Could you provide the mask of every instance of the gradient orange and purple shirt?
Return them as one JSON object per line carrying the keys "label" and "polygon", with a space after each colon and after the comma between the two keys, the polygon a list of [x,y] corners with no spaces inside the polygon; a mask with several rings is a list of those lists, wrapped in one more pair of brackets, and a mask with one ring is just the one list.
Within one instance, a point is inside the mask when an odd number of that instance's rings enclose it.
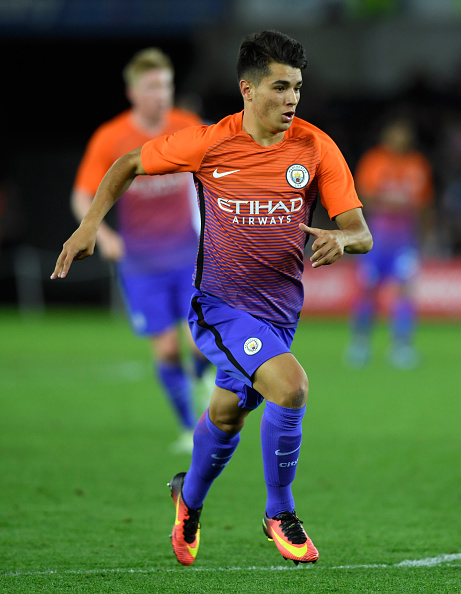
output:
{"label": "gradient orange and purple shirt", "polygon": [[242,127],[243,111],[225,118],[214,125],[193,127],[147,142],[142,149],[142,164],[148,174],[194,172],[202,220],[202,230],[195,274],[195,286],[202,291],[214,295],[230,305],[282,326],[291,327],[296,325],[303,301],[302,271],[306,235],[299,229],[299,223],[309,222],[318,191],[330,218],[361,205],[356,193],[352,176],[342,155],[332,139],[312,125],[296,117],[280,143],[267,147],[260,146]]}
{"label": "gradient orange and purple shirt", "polygon": [[[127,255],[120,264],[123,271],[127,273],[141,273],[160,272],[193,264],[197,255],[198,238],[192,221],[194,204],[190,194],[195,192],[191,176],[183,172],[167,176],[141,176],[136,179],[128,190],[117,202],[118,229],[124,240]],[[97,129],[90,140],[79,167],[74,185],[75,189],[82,190],[94,195],[103,177],[114,161],[126,153],[141,146],[152,138],[136,126],[129,111],[125,111]],[[159,134],[170,134],[188,126],[201,124],[200,118],[193,113],[173,108],[168,114],[164,125]]]}
{"label": "gradient orange and purple shirt", "polygon": [[403,244],[414,245],[417,239],[420,212],[432,202],[433,193],[432,169],[428,160],[419,152],[414,150],[404,153],[399,153],[381,144],[367,151],[360,159],[355,172],[355,179],[358,191],[370,209],[367,218],[376,244],[382,239],[398,247]]}

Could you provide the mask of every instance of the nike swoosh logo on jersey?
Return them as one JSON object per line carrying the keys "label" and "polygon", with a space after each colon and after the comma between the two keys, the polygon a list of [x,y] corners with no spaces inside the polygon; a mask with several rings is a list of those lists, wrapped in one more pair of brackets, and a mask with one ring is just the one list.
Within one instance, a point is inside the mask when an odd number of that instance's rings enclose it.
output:
{"label": "nike swoosh logo on jersey", "polygon": [[275,455],[279,456],[283,456],[288,455],[294,453],[300,449],[301,445],[299,447],[292,451],[288,452],[281,452],[280,450],[276,450],[275,453]]}
{"label": "nike swoosh logo on jersey", "polygon": [[213,173],[213,177],[215,178],[219,178],[235,173],[240,171],[241,170],[236,170],[220,173],[218,173],[218,170],[217,167]]}
{"label": "nike swoosh logo on jersey", "polygon": [[221,457],[215,454],[213,454],[210,456],[214,459],[222,460],[226,459],[231,458],[233,454],[229,454],[231,455]]}

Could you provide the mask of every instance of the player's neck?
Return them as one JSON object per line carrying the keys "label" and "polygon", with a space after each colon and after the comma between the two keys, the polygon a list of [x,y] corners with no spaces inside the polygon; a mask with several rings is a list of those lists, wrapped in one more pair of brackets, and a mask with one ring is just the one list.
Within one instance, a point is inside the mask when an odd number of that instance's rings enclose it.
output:
{"label": "player's neck", "polygon": [[247,132],[253,139],[257,143],[265,147],[279,143],[283,141],[285,132],[271,132],[259,124],[256,118],[244,111],[242,122],[242,131]]}
{"label": "player's neck", "polygon": [[145,133],[149,136],[154,136],[159,134],[163,128],[165,124],[165,117],[157,118],[147,118],[142,114],[132,109],[131,116],[132,120],[135,126],[140,130]]}

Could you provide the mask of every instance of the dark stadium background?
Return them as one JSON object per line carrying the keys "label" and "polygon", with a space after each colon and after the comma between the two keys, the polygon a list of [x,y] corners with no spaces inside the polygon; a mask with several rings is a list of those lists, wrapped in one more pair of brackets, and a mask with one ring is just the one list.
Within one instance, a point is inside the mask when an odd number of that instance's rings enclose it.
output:
{"label": "dark stadium background", "polygon": [[[229,592],[236,593],[323,592],[460,593],[461,535],[459,354],[461,309],[461,231],[449,242],[443,198],[448,184],[461,180],[461,0],[0,0],[0,575],[0,593],[67,592],[138,594],[142,592]],[[153,373],[150,350],[131,331],[110,267],[96,255],[76,264],[65,280],[48,280],[63,242],[77,226],[69,210],[69,197],[78,161],[94,128],[126,107],[120,70],[138,48],[160,45],[174,60],[178,99],[199,109],[208,121],[242,108],[234,73],[238,46],[245,33],[274,27],[303,42],[310,58],[298,113],[333,136],[353,169],[361,152],[373,142],[384,116],[396,110],[407,110],[418,125],[419,146],[434,164],[437,206],[435,232],[425,245],[425,311],[415,337],[422,364],[413,370],[389,366],[389,327],[384,317],[377,325],[370,364],[360,370],[346,366],[342,357],[350,335],[348,302],[356,285],[353,270],[358,256],[346,256],[330,267],[306,268],[309,290],[292,351],[307,371],[310,387],[303,446],[294,491],[306,528],[321,552],[321,561],[311,568],[285,563],[274,546],[263,537],[260,524],[265,487],[260,454],[261,408],[248,417],[237,455],[207,496],[200,557],[192,569],[178,565],[169,542],[173,510],[166,484],[176,471],[188,469],[188,457],[170,457],[167,448],[175,429],[169,406]],[[317,207],[314,222],[329,225]]]}
{"label": "dark stadium background", "polygon": [[[106,305],[110,291],[110,270],[97,258],[82,264],[74,282],[59,287],[47,280],[61,245],[75,227],[68,201],[75,170],[91,132],[101,123],[127,107],[120,71],[135,51],[151,45],[161,46],[172,58],[175,65],[177,100],[197,109],[206,120],[213,121],[242,108],[235,76],[235,60],[239,43],[246,33],[265,28],[277,28],[300,40],[307,49],[309,64],[298,114],[325,130],[337,141],[352,170],[361,152],[371,144],[383,118],[391,109],[408,111],[417,122],[420,147],[434,163],[438,202],[444,188],[443,166],[446,159],[444,137],[447,121],[461,121],[461,10],[455,1],[420,0],[383,2],[370,0],[280,1],[172,0],[167,3],[154,0],[94,0],[90,2],[55,0],[39,3],[21,0],[0,3],[0,48],[2,59],[0,178],[0,256],[0,303],[18,303],[18,292],[31,296],[35,289],[28,289],[27,276],[32,273],[46,303],[88,301]],[[445,245],[443,227],[430,249],[443,258],[456,256],[461,245]],[[318,208],[319,224],[327,224]],[[21,290],[18,276],[27,281]]]}

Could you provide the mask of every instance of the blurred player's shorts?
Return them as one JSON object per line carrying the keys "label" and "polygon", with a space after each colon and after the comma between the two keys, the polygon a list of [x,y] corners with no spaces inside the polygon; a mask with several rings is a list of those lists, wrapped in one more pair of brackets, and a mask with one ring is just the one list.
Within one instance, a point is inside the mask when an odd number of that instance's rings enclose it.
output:
{"label": "blurred player's shorts", "polygon": [[374,286],[384,280],[402,282],[408,281],[415,277],[420,269],[420,260],[418,250],[412,246],[402,247],[394,250],[375,248],[363,256],[359,261],[359,271],[360,279],[365,286]]}

